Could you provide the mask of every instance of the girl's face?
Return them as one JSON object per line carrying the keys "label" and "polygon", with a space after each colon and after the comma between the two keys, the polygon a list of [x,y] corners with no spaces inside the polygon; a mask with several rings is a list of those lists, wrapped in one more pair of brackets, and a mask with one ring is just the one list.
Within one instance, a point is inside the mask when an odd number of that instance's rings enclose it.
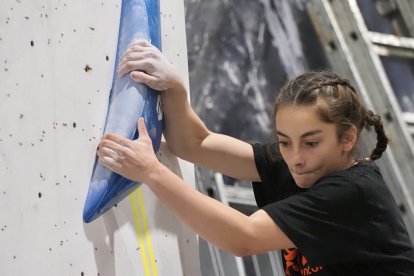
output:
{"label": "girl's face", "polygon": [[276,123],[280,152],[288,167],[297,185],[302,188],[310,188],[320,178],[327,175],[332,172],[349,168],[354,162],[349,153],[352,149],[355,143],[347,139],[338,140],[336,124],[323,122],[313,106],[297,106],[291,105],[282,107],[277,111],[276,118]]}

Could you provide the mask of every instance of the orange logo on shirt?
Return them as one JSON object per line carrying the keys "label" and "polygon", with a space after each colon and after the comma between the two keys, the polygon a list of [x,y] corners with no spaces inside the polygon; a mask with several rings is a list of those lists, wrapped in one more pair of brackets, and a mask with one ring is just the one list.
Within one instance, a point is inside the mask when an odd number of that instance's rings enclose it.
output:
{"label": "orange logo on shirt", "polygon": [[319,272],[319,271],[324,270],[322,266],[311,267],[308,263],[307,259],[302,255],[299,263],[298,253],[296,248],[291,248],[293,249],[288,249],[284,250],[284,254],[283,254],[285,262],[286,267],[285,270],[286,276],[293,276],[291,273],[291,269],[293,270],[294,274],[295,276],[297,272],[301,274],[298,275],[312,275]]}
{"label": "orange logo on shirt", "polygon": [[291,248],[293,249],[286,249],[284,253],[284,257],[286,266],[285,270],[286,276],[290,276],[290,268],[292,268],[295,272],[299,271],[299,268],[296,263],[297,263],[297,249],[295,248]]}

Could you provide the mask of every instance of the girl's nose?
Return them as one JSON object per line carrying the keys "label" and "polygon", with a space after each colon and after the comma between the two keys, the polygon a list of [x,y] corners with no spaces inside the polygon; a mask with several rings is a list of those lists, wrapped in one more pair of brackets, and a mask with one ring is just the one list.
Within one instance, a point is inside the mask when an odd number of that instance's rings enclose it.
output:
{"label": "girl's nose", "polygon": [[293,158],[292,160],[292,164],[296,167],[302,167],[304,164],[304,160],[302,152],[298,149],[299,150],[294,150]]}

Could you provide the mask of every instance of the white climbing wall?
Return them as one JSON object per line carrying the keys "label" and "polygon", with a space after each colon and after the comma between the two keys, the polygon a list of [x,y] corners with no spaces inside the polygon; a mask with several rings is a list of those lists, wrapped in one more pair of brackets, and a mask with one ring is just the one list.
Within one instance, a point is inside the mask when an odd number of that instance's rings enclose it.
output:
{"label": "white climbing wall", "polygon": [[[88,189],[97,146],[104,124],[115,59],[121,0],[47,0],[0,0],[0,246],[0,276],[33,275],[101,275],[118,276],[139,275],[200,276],[197,239],[194,233],[180,223],[154,196],[146,187],[139,189],[97,220],[85,225],[82,220],[83,205]],[[183,76],[188,79],[183,0],[161,0],[162,40],[164,52],[180,71]],[[194,185],[193,167],[187,163],[177,160],[163,144],[160,153],[160,159],[184,177],[190,185]]]}

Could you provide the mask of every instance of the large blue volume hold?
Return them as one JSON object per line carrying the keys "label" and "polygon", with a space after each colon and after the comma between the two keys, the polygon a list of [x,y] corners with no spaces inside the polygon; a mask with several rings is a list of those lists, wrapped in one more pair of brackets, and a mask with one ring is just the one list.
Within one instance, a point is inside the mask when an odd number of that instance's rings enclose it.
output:
{"label": "large blue volume hold", "polygon": [[[138,118],[143,117],[155,151],[159,149],[162,132],[162,112],[160,106],[160,96],[158,92],[146,86],[133,81],[128,74],[118,79],[116,72],[120,59],[130,44],[140,39],[146,39],[159,49],[161,46],[159,0],[123,0],[122,4],[118,43],[115,67],[107,117],[104,133],[110,132],[119,134],[130,139],[136,139],[138,135],[136,127]],[[91,222],[119,202],[140,185],[113,172],[95,161],[94,170],[84,208],[83,218],[84,222]]]}

